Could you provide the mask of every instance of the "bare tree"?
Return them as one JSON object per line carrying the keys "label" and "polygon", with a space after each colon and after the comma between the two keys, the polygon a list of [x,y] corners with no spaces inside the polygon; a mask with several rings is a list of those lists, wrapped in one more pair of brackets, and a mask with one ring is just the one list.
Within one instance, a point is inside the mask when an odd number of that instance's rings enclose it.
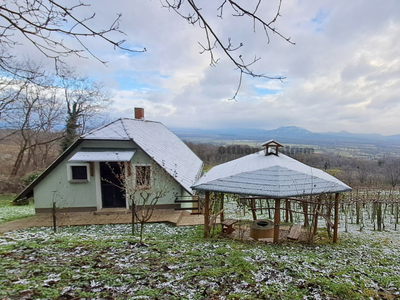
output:
{"label": "bare tree", "polygon": [[17,100],[27,87],[27,86],[32,84],[40,86],[44,86],[48,85],[48,80],[47,75],[43,69],[40,64],[29,59],[22,61],[18,61],[14,59],[12,61],[13,69],[5,70],[0,67],[0,118],[2,113],[12,106],[13,102]]}
{"label": "bare tree", "polygon": [[391,157],[386,157],[384,161],[384,165],[385,176],[388,183],[394,188],[400,181],[400,159],[393,158]]}
{"label": "bare tree", "polygon": [[143,242],[144,225],[149,221],[160,198],[164,197],[171,189],[169,182],[170,175],[165,170],[155,163],[147,164],[143,164],[136,162],[133,166],[131,162],[118,163],[119,170],[113,169],[109,163],[109,167],[119,183],[120,184],[116,184],[103,178],[101,178],[123,190],[132,212],[132,235],[135,235],[134,223],[135,225],[135,218],[140,223],[139,242]]}
{"label": "bare tree", "polygon": [[[234,55],[234,52],[243,47],[243,43],[239,42],[234,45],[230,36],[225,41],[221,35],[211,24],[211,20],[206,15],[202,7],[199,5],[197,0],[161,0],[165,8],[174,10],[178,15],[187,20],[188,24],[197,25],[204,30],[206,40],[206,44],[199,43],[202,48],[201,53],[210,53],[210,66],[216,66],[219,60],[214,53],[217,48],[221,49],[226,57],[235,65],[240,74],[238,87],[232,99],[235,99],[240,89],[243,74],[261,78],[282,80],[286,77],[278,76],[269,76],[262,73],[254,72],[252,68],[255,63],[262,58],[256,56],[252,60],[248,61],[244,59],[242,54]],[[282,1],[277,2],[276,12],[271,19],[267,21],[261,11],[263,4],[262,0],[240,2],[232,0],[221,0],[217,2],[217,17],[222,20],[225,14],[230,13],[235,17],[242,17],[250,19],[253,23],[253,29],[255,33],[257,26],[261,27],[266,36],[267,43],[270,43],[270,34],[275,34],[289,43],[294,45],[290,38],[282,34],[275,26],[275,24],[280,16]],[[204,6],[212,6],[209,4],[204,4]],[[268,5],[271,5],[269,1]]]}
{"label": "bare tree", "polygon": [[[63,58],[73,55],[83,57],[86,53],[105,64],[106,62],[98,58],[85,43],[85,38],[92,37],[97,37],[116,48],[132,52],[145,52],[147,48],[139,49],[132,49],[122,46],[126,39],[118,40],[111,39],[110,34],[116,33],[124,34],[119,25],[122,14],[118,14],[106,29],[96,29],[92,21],[97,16],[94,12],[84,17],[79,17],[89,5],[79,1],[74,4],[67,5],[58,0],[5,0],[0,6],[0,46],[7,50],[0,55],[0,68],[10,71],[14,68],[10,62],[11,55],[10,50],[16,46],[23,45],[24,41],[33,44],[44,56],[55,60],[56,70]],[[163,6],[174,11],[192,25],[197,25],[204,30],[206,42],[200,45],[202,49],[201,53],[210,53],[210,66],[216,66],[219,60],[215,53],[216,48],[221,49],[223,53],[236,67],[240,74],[238,87],[232,99],[235,99],[240,89],[243,74],[262,78],[283,80],[283,76],[270,76],[252,71],[253,65],[261,58],[257,56],[250,60],[245,59],[242,54],[237,55],[233,54],[244,46],[242,42],[233,42],[231,37],[226,38],[212,25],[215,18],[222,18],[230,13],[233,17],[250,19],[253,23],[253,31],[259,26],[266,36],[266,42],[270,43],[270,35],[274,34],[292,44],[290,37],[287,37],[277,30],[275,24],[280,16],[282,0],[277,1],[276,7],[271,9],[275,12],[270,20],[265,20],[263,6],[271,7],[271,3],[260,0],[240,2],[231,0],[223,0],[207,2],[201,5],[199,0],[161,0]],[[63,40],[66,36],[79,42],[80,48],[73,47]],[[212,8],[215,4],[216,14],[212,17],[207,16],[203,8]]]}
{"label": "bare tree", "polygon": [[100,113],[108,108],[111,103],[111,100],[107,92],[103,91],[103,86],[99,83],[93,81],[86,77],[77,75],[75,71],[64,67],[60,74],[62,91],[60,97],[64,100],[66,107],[66,117],[65,136],[61,144],[62,151],[66,150],[78,137],[89,129],[91,129],[89,125],[91,120],[99,117]]}
{"label": "bare tree", "polygon": [[[89,5],[80,1],[70,5],[65,4],[61,4],[61,1],[48,0],[5,0],[0,6],[0,45],[8,49],[24,44],[23,40],[32,44],[45,56],[55,60],[56,66],[65,57],[72,55],[82,57],[85,52],[94,57],[103,63],[105,63],[92,53],[90,49],[86,46],[84,38],[89,37],[97,37],[112,45],[113,47],[133,52],[143,52],[145,49],[136,50],[123,47],[124,39],[116,41],[108,37],[110,33],[123,33],[119,28],[121,14],[118,14],[116,18],[110,21],[108,28],[104,29],[95,29],[91,22],[97,16],[93,12],[84,17],[80,17],[83,9]],[[12,56],[8,52],[4,52],[0,57],[0,67],[8,71],[13,68],[9,60]],[[77,40],[82,48],[73,48],[65,41],[65,37]]]}
{"label": "bare tree", "polygon": [[[7,123],[7,127],[11,129],[9,135],[4,138],[11,138],[18,144],[19,148],[10,176],[14,177],[18,175],[23,164],[25,166],[23,173],[27,172],[32,165],[34,169],[47,167],[47,157],[50,145],[54,145],[54,142],[61,138],[60,134],[55,133],[54,127],[60,122],[63,111],[54,89],[48,88],[30,83],[26,84],[22,82],[23,87],[13,102],[4,115],[3,121]],[[46,157],[39,158],[43,153]],[[43,166],[39,161],[46,163]],[[46,150],[42,153],[45,148]]]}

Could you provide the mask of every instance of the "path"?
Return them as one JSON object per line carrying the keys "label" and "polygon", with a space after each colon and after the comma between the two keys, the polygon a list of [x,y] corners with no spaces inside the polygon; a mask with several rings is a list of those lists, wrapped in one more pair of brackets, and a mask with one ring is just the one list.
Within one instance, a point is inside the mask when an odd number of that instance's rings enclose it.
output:
{"label": "path", "polygon": [[[96,214],[92,212],[87,212],[83,213],[57,213],[57,226],[86,225],[115,224],[124,224],[131,223],[131,214],[128,212],[121,212],[117,213],[107,212]],[[155,210],[149,222],[168,222],[180,226],[200,225],[204,224],[204,215],[188,215],[184,211],[166,210]],[[10,231],[34,227],[48,227],[53,226],[52,214],[38,214],[35,216],[16,220],[0,224],[0,234]]]}

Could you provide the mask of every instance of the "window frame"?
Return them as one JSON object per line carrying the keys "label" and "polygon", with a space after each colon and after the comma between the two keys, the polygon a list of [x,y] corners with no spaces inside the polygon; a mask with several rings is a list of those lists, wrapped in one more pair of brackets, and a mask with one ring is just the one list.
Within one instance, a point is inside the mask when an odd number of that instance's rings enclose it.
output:
{"label": "window frame", "polygon": [[[90,168],[90,164],[88,163],[71,163],[67,164],[67,177],[69,182],[72,183],[85,183],[90,182],[90,175],[91,177]],[[73,173],[72,168],[75,167],[80,167],[82,166],[86,167],[86,179],[74,179],[73,177]]]}
{"label": "window frame", "polygon": [[[139,165],[135,165],[135,184],[136,188],[145,190],[146,189],[151,189],[152,185],[151,183],[152,181],[152,168],[150,164],[137,164]],[[149,169],[148,176],[148,183],[147,185],[143,184],[144,185],[138,185],[138,176],[137,178],[138,172],[138,168],[147,168]]]}

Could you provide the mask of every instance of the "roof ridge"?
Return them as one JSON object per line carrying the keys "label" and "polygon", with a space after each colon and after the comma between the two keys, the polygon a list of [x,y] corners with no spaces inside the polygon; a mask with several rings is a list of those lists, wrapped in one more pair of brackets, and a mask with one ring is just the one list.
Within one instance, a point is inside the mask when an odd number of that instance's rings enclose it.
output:
{"label": "roof ridge", "polygon": [[112,124],[113,124],[122,119],[123,118],[120,118],[107,124],[103,125],[88,132],[80,136],[82,138],[83,138],[88,135],[93,134],[93,133],[101,130],[111,125]]}
{"label": "roof ridge", "polygon": [[162,124],[161,122],[157,121],[147,120],[143,119],[139,119],[124,117],[120,118],[122,120],[128,120],[132,121],[145,122],[158,123]]}
{"label": "roof ridge", "polygon": [[120,119],[123,129],[130,140],[131,139],[133,142],[134,140],[130,135],[126,129],[125,125],[123,121],[123,118]]}

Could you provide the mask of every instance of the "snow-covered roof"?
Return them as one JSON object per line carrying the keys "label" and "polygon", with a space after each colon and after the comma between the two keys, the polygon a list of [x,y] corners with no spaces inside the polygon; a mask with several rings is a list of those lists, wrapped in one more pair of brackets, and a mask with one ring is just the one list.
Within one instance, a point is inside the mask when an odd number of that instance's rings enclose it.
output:
{"label": "snow-covered roof", "polygon": [[161,166],[179,183],[189,192],[192,192],[191,186],[198,178],[201,173],[203,164],[201,160],[171,131],[162,124],[158,122],[134,119],[123,118],[115,121],[109,124],[94,130],[82,136],[82,139],[87,140],[93,139],[100,140],[131,140],[135,143]]}
{"label": "snow-covered roof", "polygon": [[274,198],[279,198],[301,196],[324,193],[331,193],[349,191],[352,189],[336,178],[321,170],[306,165],[281,153],[278,156],[274,155],[265,155],[264,150],[257,152],[217,166],[213,168],[199,179],[192,187],[195,190],[200,190],[259,196],[264,196]]}
{"label": "snow-covered roof", "polygon": [[135,153],[135,150],[130,151],[126,151],[105,149],[104,150],[100,149],[93,150],[89,149],[82,148],[79,152],[76,153],[67,161],[72,162],[77,162],[81,161],[86,162],[93,162],[97,161],[102,162],[119,162],[130,161]]}

